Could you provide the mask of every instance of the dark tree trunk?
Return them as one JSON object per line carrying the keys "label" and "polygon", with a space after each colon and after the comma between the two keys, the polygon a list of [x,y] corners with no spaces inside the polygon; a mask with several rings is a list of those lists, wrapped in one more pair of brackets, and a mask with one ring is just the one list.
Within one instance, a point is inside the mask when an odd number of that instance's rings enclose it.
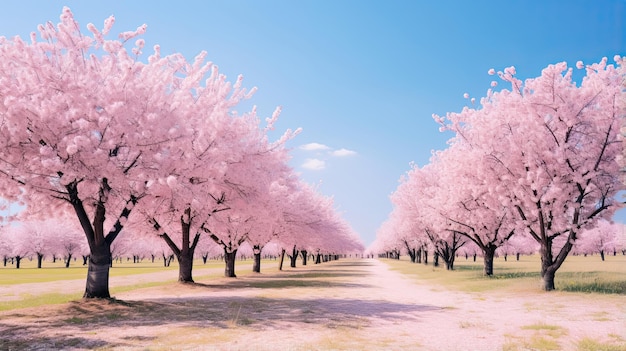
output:
{"label": "dark tree trunk", "polygon": [[110,245],[105,241],[99,246],[95,246],[91,248],[89,262],[86,286],[83,298],[110,298],[109,287],[109,273],[112,257],[111,259]]}
{"label": "dark tree trunk", "polygon": [[73,255],[68,253],[68,256],[66,261],[65,262],[65,268],[69,268],[72,256]]}
{"label": "dark tree trunk", "polygon": [[83,266],[87,265],[88,263],[89,255],[82,255],[83,261]]}
{"label": "dark tree trunk", "polygon": [[252,271],[256,273],[260,273],[261,263],[261,254],[262,250],[260,246],[261,245],[254,245],[253,248],[253,264]]}
{"label": "dark tree trunk", "polygon": [[428,265],[428,251],[424,249],[423,251],[424,255],[424,265]]}
{"label": "dark tree trunk", "polygon": [[491,244],[490,245],[486,245],[483,249],[484,268],[483,271],[484,275],[488,276],[492,276],[493,274],[493,265],[495,252],[497,248],[495,245]]}
{"label": "dark tree trunk", "polygon": [[290,261],[290,267],[292,268],[296,268],[296,263],[299,253],[299,252],[294,244],[294,246],[292,250],[292,255],[289,255]]}
{"label": "dark tree trunk", "polygon": [[111,189],[106,178],[102,178],[92,222],[89,217],[78,194],[78,185],[80,181],[76,180],[66,185],[65,186],[69,200],[77,216],[87,240],[90,250],[90,256],[85,290],[83,298],[110,298],[109,287],[109,270],[112,263],[111,251],[110,247],[121,231],[123,227],[122,223],[126,222],[131,211],[138,200],[136,197],[131,195],[110,231],[105,235],[103,226],[106,216],[106,202]]}
{"label": "dark tree trunk", "polygon": [[555,289],[555,285],[554,281],[556,270],[552,269],[553,268],[549,268],[544,271],[542,271],[542,286],[543,290],[548,291],[556,290]]}
{"label": "dark tree trunk", "polygon": [[520,252],[516,253],[516,261],[519,261],[520,257],[520,253],[518,253]]}
{"label": "dark tree trunk", "polygon": [[42,263],[44,255],[43,254],[38,252],[37,254],[36,252],[37,256],[37,268],[42,268]]}
{"label": "dark tree trunk", "polygon": [[319,251],[316,255],[315,262],[315,264],[321,264],[321,254]]}
{"label": "dark tree trunk", "polygon": [[605,255],[604,250],[600,250],[601,260],[604,261],[605,261]]}
{"label": "dark tree trunk", "polygon": [[[162,232],[160,235],[170,248],[176,257],[179,263],[179,274],[178,281],[186,283],[194,283],[192,275],[194,253],[200,238],[200,233],[196,233],[192,242],[190,237],[191,219],[191,211],[188,207],[180,217],[182,244],[180,248],[176,245],[166,232]],[[157,231],[161,229],[160,225],[154,219],[153,222],[154,227]]]}
{"label": "dark tree trunk", "polygon": [[285,253],[285,249],[282,249],[281,251],[281,255],[279,265],[279,270],[282,271],[284,259]]}
{"label": "dark tree trunk", "polygon": [[15,259],[16,269],[19,269],[20,267],[20,265],[22,257],[18,255],[19,256],[15,256]]}
{"label": "dark tree trunk", "polygon": [[206,264],[207,263],[208,255],[209,254],[203,254],[202,257],[203,264]]}
{"label": "dark tree trunk", "polygon": [[179,255],[178,259],[179,265],[179,274],[178,281],[186,283],[193,283],[194,281],[192,276],[193,262],[193,255]]}
{"label": "dark tree trunk", "polygon": [[436,251],[434,254],[434,258],[433,265],[434,267],[438,267],[439,265],[439,255]]}
{"label": "dark tree trunk", "polygon": [[542,286],[543,290],[548,291],[556,290],[554,281],[556,272],[562,264],[573,246],[577,235],[571,231],[567,241],[563,246],[555,258],[552,253],[552,246],[553,242],[551,238],[544,239],[540,246],[541,264],[541,270]]}
{"label": "dark tree trunk", "polygon": [[225,248],[225,253],[224,257],[225,263],[225,277],[232,277],[232,278],[236,277],[235,270],[235,266],[236,256],[237,250],[233,250],[232,252],[228,252]]}
{"label": "dark tree trunk", "polygon": [[261,254],[260,252],[258,253],[254,253],[253,258],[253,267],[252,271],[256,273],[260,273],[261,265]]}
{"label": "dark tree trunk", "polygon": [[302,260],[302,265],[305,266],[307,265],[307,262],[308,254],[306,250],[301,250]]}

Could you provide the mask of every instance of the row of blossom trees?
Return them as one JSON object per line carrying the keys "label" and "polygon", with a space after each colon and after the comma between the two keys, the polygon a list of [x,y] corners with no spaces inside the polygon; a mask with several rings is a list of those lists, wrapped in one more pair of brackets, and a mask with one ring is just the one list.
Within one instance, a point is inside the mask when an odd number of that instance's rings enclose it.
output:
{"label": "row of blossom trees", "polygon": [[239,246],[247,240],[259,251],[273,238],[280,237],[281,242],[324,250],[352,250],[360,245],[347,226],[333,215],[332,203],[319,196],[308,196],[309,187],[300,183],[286,163],[289,155],[284,143],[299,133],[288,130],[274,142],[268,139],[280,112],[279,108],[263,127],[255,109],[241,115],[234,110],[242,100],[250,98],[254,91],[243,88],[241,76],[232,85],[201,52],[192,63],[179,54],[162,56],[158,44],[145,60],[143,55],[145,24],[134,31],[123,32],[115,39],[108,39],[115,17],[105,20],[103,30],[88,24],[89,33],[82,32],[69,9],[65,7],[58,24],[41,24],[28,43],[21,38],[0,38],[0,179],[4,198],[27,205],[19,220],[47,219],[71,213],[83,232],[89,249],[89,266],[84,297],[109,297],[109,272],[114,244],[124,229],[136,233],[131,238],[139,245],[143,238],[161,237],[180,262],[179,281],[192,281],[193,257],[201,236],[206,236],[222,247],[233,276],[233,259]]}
{"label": "row of blossom trees", "polygon": [[620,129],[626,114],[626,101],[623,58],[615,56],[616,65],[607,64],[607,59],[587,66],[578,61],[577,67],[586,73],[579,86],[572,78],[573,70],[564,63],[547,66],[539,77],[523,81],[515,77],[515,70],[512,66],[497,74],[501,80],[510,84],[511,88],[495,92],[490,89],[478,108],[465,107],[462,112],[433,117],[443,129],[455,133],[447,149],[434,153],[429,164],[421,167],[415,166],[404,176],[391,198],[394,208],[388,219],[378,232],[375,247],[387,247],[430,248],[452,268],[457,251],[465,246],[477,247],[484,259],[484,274],[493,275],[493,258],[496,251],[515,240],[517,245],[536,247],[541,256],[541,273],[544,290],[553,290],[555,274],[584,232],[585,242],[592,242],[601,235],[601,220],[611,218],[620,204],[619,193],[626,188],[620,176],[624,166],[624,144]]}

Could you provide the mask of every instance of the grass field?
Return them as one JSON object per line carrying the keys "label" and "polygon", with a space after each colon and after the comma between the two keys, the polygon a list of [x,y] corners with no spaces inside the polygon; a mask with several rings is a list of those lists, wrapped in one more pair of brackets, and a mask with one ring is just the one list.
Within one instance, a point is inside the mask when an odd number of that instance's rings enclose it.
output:
{"label": "grass field", "polygon": [[[0,268],[0,287],[8,287],[19,284],[38,283],[49,283],[69,281],[80,281],[75,292],[69,293],[50,292],[16,291],[11,292],[11,299],[2,302],[2,294],[0,294],[0,311],[65,303],[81,298],[87,274],[87,266],[82,266],[82,258],[72,262],[69,268],[65,268],[64,263],[60,261],[55,262],[45,261],[41,268],[37,268],[36,260],[23,259],[19,270],[9,263]],[[110,278],[165,272],[170,272],[166,278],[155,281],[143,282],[136,282],[121,285],[110,283],[110,291],[112,296],[120,293],[144,288],[160,286],[170,284],[176,281],[178,272],[178,263],[174,260],[169,267],[164,267],[162,260],[156,260],[152,262],[148,260],[144,260],[136,264],[131,261],[114,262],[110,272]],[[206,264],[197,259],[194,263],[194,280],[202,282],[215,280],[223,276],[224,262],[220,260],[208,260]],[[236,262],[237,274],[243,276],[251,273],[252,260],[241,260]],[[275,260],[262,260],[262,267],[275,265]]]}
{"label": "grass field", "polygon": [[[530,256],[521,256],[518,262],[514,256],[509,256],[506,262],[502,257],[494,259],[494,275],[490,277],[483,276],[483,262],[479,256],[475,263],[472,258],[458,257],[455,262],[454,271],[446,271],[445,265],[442,261],[439,267],[432,267],[432,257],[429,258],[429,265],[409,263],[407,257],[397,260],[384,260],[396,270],[419,279],[429,281],[457,290],[469,292],[500,290],[509,290],[518,292],[529,291],[535,291],[540,288],[540,258],[537,254]],[[597,256],[569,256],[556,274],[555,283],[557,290],[564,291],[626,295],[626,255],[609,256],[603,261]]]}

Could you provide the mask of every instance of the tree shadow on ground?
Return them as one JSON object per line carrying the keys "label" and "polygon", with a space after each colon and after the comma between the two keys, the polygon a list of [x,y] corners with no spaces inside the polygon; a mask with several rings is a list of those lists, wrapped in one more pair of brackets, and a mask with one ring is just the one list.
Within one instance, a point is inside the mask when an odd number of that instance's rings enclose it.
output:
{"label": "tree shadow on ground", "polygon": [[[112,347],[126,347],[131,345],[126,342],[140,338],[148,340],[155,336],[143,335],[121,337],[114,343],[100,339],[96,335],[87,339],[82,336],[93,331],[104,331],[110,327],[142,330],[146,327],[170,325],[201,328],[217,328],[252,327],[258,330],[274,331],[289,328],[302,328],[303,324],[314,324],[332,328],[360,328],[369,324],[369,318],[382,319],[391,323],[400,322],[409,318],[426,318],[420,313],[443,310],[436,306],[399,303],[380,300],[317,298],[288,299],[280,298],[248,297],[202,297],[167,298],[141,301],[99,300],[100,299],[75,301],[59,307],[53,315],[39,314],[35,310],[27,314],[21,311],[20,316],[25,323],[19,326],[0,323],[0,349],[20,350],[25,349],[48,349]],[[56,330],[53,337],[49,333],[43,334],[44,330]]]}

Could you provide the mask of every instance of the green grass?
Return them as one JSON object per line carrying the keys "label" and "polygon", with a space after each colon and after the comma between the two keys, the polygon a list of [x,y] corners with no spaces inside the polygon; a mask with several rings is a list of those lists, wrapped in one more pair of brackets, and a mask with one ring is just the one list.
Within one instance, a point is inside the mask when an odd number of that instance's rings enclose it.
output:
{"label": "green grass", "polygon": [[26,294],[21,295],[19,300],[5,301],[0,302],[0,311],[4,311],[25,308],[35,307],[49,305],[60,304],[79,299],[82,297],[82,293],[72,294],[49,293],[49,294],[34,295]]}
{"label": "green grass", "polygon": [[[490,277],[483,275],[483,262],[479,257],[475,263],[471,258],[467,260],[463,257],[456,258],[455,269],[451,271],[447,271],[444,266],[432,267],[432,257],[429,258],[429,265],[410,263],[406,258],[399,260],[388,259],[384,260],[391,268],[420,280],[424,280],[446,287],[468,292],[475,292],[499,290],[510,290],[519,292],[530,291],[536,291],[540,289],[540,258],[539,255],[521,256],[519,262],[511,255],[506,262],[502,257],[494,259],[494,275]],[[556,289],[561,291],[626,295],[626,256],[607,256],[605,261],[601,261],[599,256],[569,256],[556,274],[555,281]]]}
{"label": "green grass", "polygon": [[592,339],[588,338],[584,338],[577,344],[578,351],[622,351],[626,350],[626,342],[622,339],[615,340],[610,342],[602,342]]}
{"label": "green grass", "polygon": [[[44,262],[42,269],[36,268],[36,260],[30,261],[24,258],[20,269],[10,266],[0,268],[0,285],[8,286],[26,283],[38,283],[71,280],[86,280],[87,268],[82,266],[82,260],[77,260],[81,265],[72,263],[69,268],[65,268],[63,262]],[[163,286],[174,283],[177,279],[178,264],[174,261],[169,267],[164,267],[162,261],[153,263],[148,260],[138,263],[127,262],[119,263],[114,263],[110,271],[110,277],[134,275],[167,271],[171,271],[171,278],[165,280],[118,286],[110,284],[110,292],[112,296],[124,292],[153,287]],[[47,305],[61,304],[76,300],[82,299],[82,290],[70,294],[52,293],[33,295],[26,292],[17,294],[16,300],[0,301],[0,311],[4,311],[25,308],[29,308]],[[194,272],[205,269],[224,269],[224,261],[209,260],[205,265],[200,259],[194,262]],[[224,275],[220,273],[194,275],[194,281],[199,282],[216,279]],[[245,276],[253,273],[243,272],[239,276]],[[248,264],[251,261],[236,261]]]}
{"label": "green grass", "polygon": [[[82,265],[82,257],[75,262],[73,260],[69,268],[65,268],[63,262],[59,261],[53,263],[50,261],[45,261],[42,268],[36,268],[36,260],[23,259],[21,263],[21,268],[17,269],[9,263],[6,267],[0,267],[0,285],[10,285],[28,283],[51,282],[53,281],[66,280],[86,279],[87,267]],[[164,267],[163,262],[158,260],[153,263],[148,260],[145,260],[139,263],[125,262],[122,263],[114,262],[110,270],[111,277],[151,273],[155,272],[168,271],[177,272],[178,266],[174,259],[169,267]],[[207,261],[207,264],[203,264],[201,260],[194,261],[194,269],[197,270],[207,268],[224,268],[224,262],[215,260]]]}

